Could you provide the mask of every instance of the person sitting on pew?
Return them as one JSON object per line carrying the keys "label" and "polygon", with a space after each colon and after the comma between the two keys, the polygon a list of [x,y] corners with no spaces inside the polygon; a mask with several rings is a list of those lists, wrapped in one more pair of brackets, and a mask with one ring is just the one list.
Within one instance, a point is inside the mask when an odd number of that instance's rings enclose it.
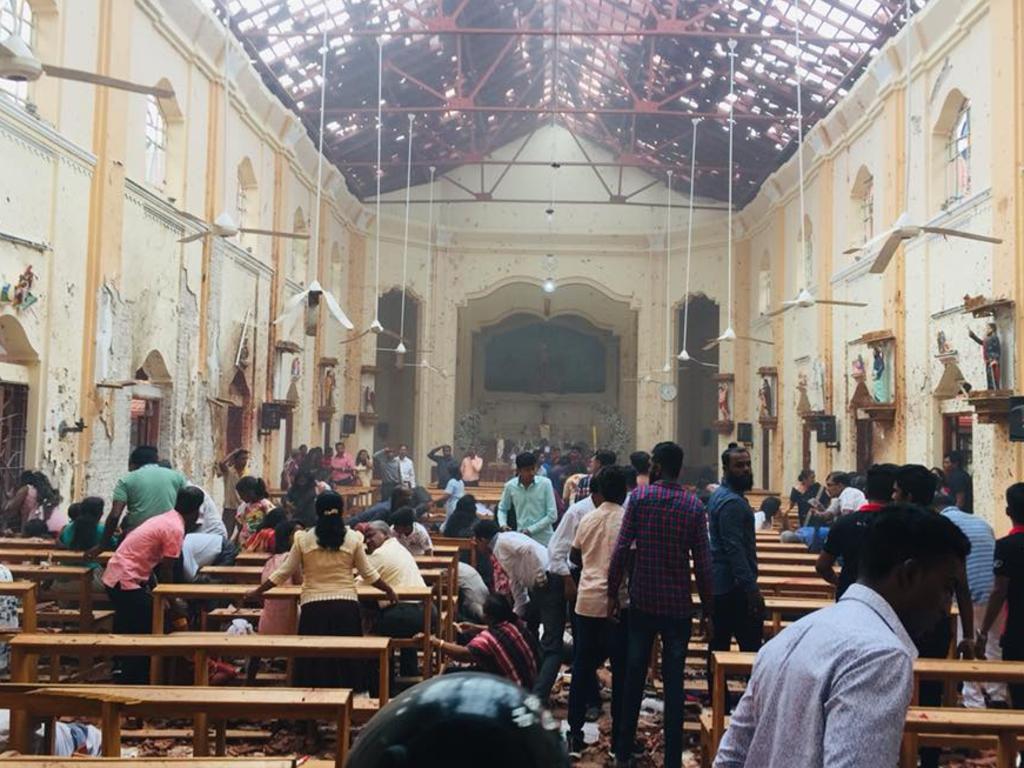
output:
{"label": "person sitting on pew", "polygon": [[[386,523],[375,521],[367,524],[365,538],[370,563],[378,572],[381,578],[394,589],[426,587],[417,563],[410,551],[400,543]],[[423,630],[423,614],[421,606],[414,602],[400,602],[394,605],[381,604],[376,624],[376,634],[397,638],[410,638]],[[403,648],[400,654],[400,676],[411,677],[417,675],[417,654],[414,648]],[[436,608],[433,615],[436,621]]]}
{"label": "person sitting on pew", "polygon": [[392,532],[400,545],[404,547],[414,556],[432,556],[433,548],[429,533],[423,525],[416,521],[416,514],[413,508],[406,506],[395,511],[390,518]]}
{"label": "person sitting on pew", "polygon": [[[286,584],[301,567],[303,579],[300,601],[299,635],[316,636],[363,636],[362,615],[356,591],[354,571],[358,571],[365,581],[380,589],[389,603],[398,603],[394,590],[380,576],[368,559],[362,534],[345,525],[343,517],[344,500],[337,492],[329,491],[316,497],[315,506],[317,519],[315,527],[294,534],[292,546],[281,565],[257,588],[247,595],[247,599],[257,599],[274,587]],[[294,683],[300,687],[356,687],[364,680],[357,663],[339,659],[297,659],[295,666]]]}
{"label": "person sitting on pew", "polygon": [[[103,526],[100,522],[104,508],[104,499],[95,496],[85,498],[80,502],[71,504],[68,509],[69,523],[62,530],[57,541],[58,548],[84,553],[82,561],[67,561],[65,565],[89,567],[92,571],[94,591],[104,593],[104,587],[101,580],[103,570],[101,563],[94,558],[87,557],[87,553],[101,541],[103,534]],[[56,581],[53,588],[58,591],[66,591],[77,590],[77,584],[69,581]],[[116,537],[114,541],[116,547]]]}
{"label": "person sitting on pew", "polygon": [[393,490],[388,498],[373,505],[358,513],[350,515],[346,521],[349,526],[353,527],[362,523],[368,523],[375,520],[388,521],[392,513],[405,506],[412,506],[412,491],[404,486],[398,486]]}
{"label": "person sitting on pew", "polygon": [[431,644],[444,656],[455,661],[471,665],[478,670],[506,678],[527,690],[533,690],[538,673],[539,649],[531,633],[526,630],[516,615],[509,600],[504,595],[490,594],[484,604],[484,625],[465,623],[456,625],[460,635],[472,635],[466,646],[450,643],[439,637],[431,637]]}
{"label": "person sitting on pew", "polygon": [[[174,509],[149,518],[131,530],[108,562],[102,580],[114,609],[113,628],[116,634],[151,634],[152,598],[150,590],[155,570],[159,581],[172,582],[175,563],[180,556],[185,535],[197,527],[200,507],[203,502],[203,492],[194,486],[185,486],[178,491]],[[125,657],[117,661],[119,682],[126,684],[146,684],[149,679],[149,663],[146,657]]]}
{"label": "person sitting on pew", "polygon": [[[256,532],[249,537],[242,549],[247,552],[263,552],[272,553],[276,552],[275,539],[275,533],[277,526],[288,519],[287,511],[281,507],[275,507],[267,513]],[[292,521],[297,526],[302,527],[298,521]]]}
{"label": "person sitting on pew", "polygon": [[914,505],[898,504],[879,512],[868,532],[861,558],[858,582],[849,587],[837,604],[810,614],[783,630],[764,646],[754,662],[751,678],[716,754],[714,768],[767,768],[771,766],[894,766],[898,762],[905,718],[913,693],[913,661],[917,654],[912,637],[933,627],[943,617],[970,549],[970,542],[950,520]]}
{"label": "person sitting on pew", "polygon": [[479,571],[469,564],[459,561],[457,579],[459,596],[458,601],[458,614],[461,620],[467,620],[479,623],[483,618],[483,608],[487,598],[490,593],[484,580]]}

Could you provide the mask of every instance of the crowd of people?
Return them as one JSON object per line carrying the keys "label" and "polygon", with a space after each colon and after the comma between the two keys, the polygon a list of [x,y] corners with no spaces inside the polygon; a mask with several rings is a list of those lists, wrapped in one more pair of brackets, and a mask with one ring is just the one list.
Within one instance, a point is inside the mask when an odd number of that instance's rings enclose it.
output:
{"label": "crowd of people", "polygon": [[[247,451],[234,451],[217,464],[226,485],[223,509],[148,446],[135,449],[109,500],[90,496],[68,506],[66,522],[55,531],[46,512],[57,504],[51,485],[33,472],[3,508],[8,529],[56,536],[60,546],[79,552],[114,608],[115,633],[149,632],[154,583],[201,579],[204,565],[231,563],[242,549],[267,552],[262,582],[248,597],[263,604],[257,632],[288,632],[288,603],[264,594],[279,584],[301,584],[299,634],[416,637],[424,625],[420,607],[398,600],[401,589],[425,586],[415,558],[433,553],[432,535],[473,539],[477,568],[465,556],[459,566],[459,618],[456,641],[429,640],[453,669],[471,668],[505,677],[547,703],[566,663],[571,670],[567,713],[569,754],[579,758],[585,748],[584,725],[603,714],[600,668],[610,666],[611,757],[624,767],[644,748],[637,740],[638,721],[655,639],[660,637],[665,767],[680,768],[683,748],[684,672],[694,619],[699,619],[710,650],[761,651],[716,759],[715,766],[781,765],[793,754],[807,755],[811,764],[838,765],[852,733],[871,728],[870,764],[894,764],[913,685],[911,661],[918,656],[944,658],[953,640],[949,604],[956,598],[960,615],[956,647],[964,657],[1024,659],[1024,483],[1005,492],[1011,532],[997,541],[990,525],[972,513],[973,495],[961,454],[948,453],[942,470],[877,463],[863,477],[832,471],[822,487],[811,470],[801,472],[784,513],[778,498],[767,498],[756,512],[747,499],[753,480],[750,450],[733,443],[721,454],[721,476],[699,488],[683,484],[684,450],[664,441],[620,465],[614,451],[520,452],[493,511],[475,501],[484,461],[472,450],[459,460],[446,445],[428,452],[436,468],[436,499],[419,486],[405,445],[350,456],[345,447],[293,451],[282,473],[280,505],[274,503],[264,480],[249,473]],[[758,584],[757,529],[771,529],[778,516],[783,540],[803,543],[818,554],[816,572],[836,588],[837,604],[795,622],[762,648],[766,605]],[[360,666],[330,658],[296,663],[295,684],[373,689]],[[962,691],[965,707],[1024,706],[1022,687],[967,683]],[[347,509],[341,489],[370,482],[374,466],[381,483],[381,500],[365,509]],[[143,683],[149,678],[146,659],[120,659],[115,674],[122,683]],[[378,587],[382,598],[369,615],[356,597],[359,582]],[[402,678],[416,675],[417,651],[405,648],[395,673]],[[921,683],[919,703],[940,703],[942,685]],[[173,605],[172,619],[187,627],[190,606]],[[938,750],[924,749],[920,765],[938,766]],[[115,550],[104,568],[96,556],[105,549]]]}

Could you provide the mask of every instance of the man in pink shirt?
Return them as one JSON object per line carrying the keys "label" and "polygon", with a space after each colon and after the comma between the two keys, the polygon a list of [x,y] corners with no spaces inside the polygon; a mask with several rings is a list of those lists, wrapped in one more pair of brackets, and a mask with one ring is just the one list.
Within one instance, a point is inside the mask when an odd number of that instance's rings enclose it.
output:
{"label": "man in pink shirt", "polygon": [[[112,556],[101,578],[114,608],[113,629],[116,634],[149,634],[151,630],[152,603],[151,586],[155,575],[159,581],[172,582],[173,564],[180,556],[185,535],[197,528],[200,507],[204,500],[203,490],[193,486],[187,486],[178,491],[174,509],[149,518],[130,532]],[[117,662],[119,673],[115,672],[115,679],[124,684],[148,684],[148,661],[146,657],[121,657]]]}

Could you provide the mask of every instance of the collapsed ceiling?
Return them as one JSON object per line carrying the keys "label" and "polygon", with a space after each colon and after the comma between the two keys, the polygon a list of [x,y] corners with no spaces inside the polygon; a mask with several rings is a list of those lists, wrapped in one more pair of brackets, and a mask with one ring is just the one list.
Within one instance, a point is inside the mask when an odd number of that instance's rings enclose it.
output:
{"label": "collapsed ceiling", "polygon": [[[508,165],[490,157],[493,151],[554,121],[576,136],[587,162],[602,174],[611,200],[616,202],[615,175],[624,167],[638,167],[661,179],[672,169],[674,185],[689,189],[691,121],[697,116],[713,123],[717,130],[702,129],[695,189],[700,196],[726,201],[728,192],[729,39],[736,39],[734,198],[738,206],[750,200],[767,177],[793,152],[796,136],[796,27],[801,31],[804,125],[807,131],[842,98],[879,49],[903,24],[903,0],[334,0],[208,0],[230,23],[269,86],[299,115],[315,140],[320,124],[321,48],[324,31],[328,37],[324,155],[343,172],[353,193],[365,202],[375,197],[378,38],[383,41],[381,185],[385,192],[405,186],[408,113],[417,115],[413,184],[427,181],[432,164],[440,173],[464,165]],[[584,139],[609,150],[614,160],[598,162],[586,152]],[[485,190],[462,188],[468,199],[488,199]],[[927,0],[912,0],[915,10]]]}

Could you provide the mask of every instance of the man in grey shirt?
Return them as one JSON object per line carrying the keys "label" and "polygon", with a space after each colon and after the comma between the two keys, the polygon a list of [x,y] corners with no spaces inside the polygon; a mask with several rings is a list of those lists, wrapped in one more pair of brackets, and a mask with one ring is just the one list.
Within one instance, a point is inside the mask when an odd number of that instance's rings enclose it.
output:
{"label": "man in grey shirt", "polygon": [[935,626],[947,609],[971,543],[948,519],[911,505],[893,505],[878,513],[869,531],[861,554],[860,577],[835,605],[816,612],[796,622],[765,645],[756,658],[751,679],[715,757],[714,768],[854,768],[884,768],[898,763],[903,727],[913,688],[913,662],[917,655],[911,636]]}
{"label": "man in grey shirt", "polygon": [[381,501],[386,501],[390,499],[392,491],[397,487],[402,485],[400,461],[388,445],[372,455],[376,463],[381,482]]}

